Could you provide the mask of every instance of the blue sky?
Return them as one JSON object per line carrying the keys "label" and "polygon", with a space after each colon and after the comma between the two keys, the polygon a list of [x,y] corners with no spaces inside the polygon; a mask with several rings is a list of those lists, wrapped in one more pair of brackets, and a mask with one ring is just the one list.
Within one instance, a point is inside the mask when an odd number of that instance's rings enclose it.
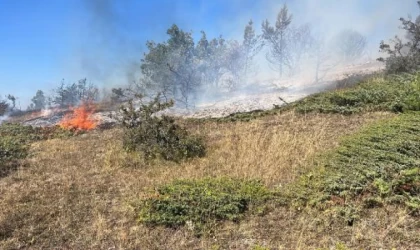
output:
{"label": "blue sky", "polygon": [[73,82],[86,77],[99,86],[107,86],[126,83],[127,79],[125,72],[127,68],[136,68],[144,50],[146,40],[161,41],[165,39],[166,29],[176,22],[182,29],[193,31],[198,37],[200,29],[206,31],[210,38],[222,34],[225,38],[239,38],[244,26],[251,17],[255,22],[258,31],[261,21],[266,18],[273,21],[281,5],[286,2],[294,15],[296,22],[308,22],[327,33],[344,28],[353,28],[365,34],[371,41],[375,49],[380,39],[389,38],[398,31],[398,18],[410,14],[416,16],[418,12],[415,0],[291,0],[285,1],[273,0],[0,0],[0,95],[13,94],[19,98],[22,109],[26,109],[32,96],[39,88],[48,93],[64,79],[68,82]]}

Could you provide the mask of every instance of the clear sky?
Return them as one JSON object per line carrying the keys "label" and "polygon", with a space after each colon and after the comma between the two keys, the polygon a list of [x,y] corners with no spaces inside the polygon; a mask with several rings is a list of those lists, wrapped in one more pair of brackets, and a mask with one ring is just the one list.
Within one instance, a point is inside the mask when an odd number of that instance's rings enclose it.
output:
{"label": "clear sky", "polygon": [[48,93],[64,79],[68,82],[73,82],[86,77],[99,86],[109,86],[113,84],[123,84],[127,82],[127,69],[137,68],[147,40],[162,41],[166,38],[166,30],[174,23],[198,36],[201,29],[206,31],[209,37],[221,35],[227,38],[239,38],[247,21],[252,18],[256,24],[256,28],[259,32],[261,21],[267,18],[273,22],[276,14],[283,3],[287,3],[297,23],[308,22],[326,35],[342,28],[356,29],[367,36],[372,47],[376,50],[379,40],[393,37],[399,25],[398,18],[410,14],[416,17],[419,12],[415,0],[290,0],[286,1],[274,0],[0,0],[0,95],[13,94],[19,98],[22,109],[26,109],[30,99],[39,88]]}

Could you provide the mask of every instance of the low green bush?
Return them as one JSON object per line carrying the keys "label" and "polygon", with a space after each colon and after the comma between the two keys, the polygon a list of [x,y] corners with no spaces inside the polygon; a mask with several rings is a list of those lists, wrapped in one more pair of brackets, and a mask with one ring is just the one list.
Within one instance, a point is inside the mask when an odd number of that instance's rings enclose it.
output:
{"label": "low green bush", "polygon": [[[140,108],[136,108],[132,100],[126,105],[121,107],[121,115],[120,120],[125,130],[123,138],[123,143],[126,150],[133,151],[137,151],[143,153],[147,159],[152,158],[160,157],[164,159],[177,162],[188,158],[197,157],[201,157],[205,155],[205,148],[203,140],[200,138],[189,134],[187,130],[175,123],[175,119],[165,115],[158,116],[157,113],[173,106],[173,102],[160,102],[160,97],[159,95],[147,104],[140,104]],[[141,100],[143,96],[136,96]]]}
{"label": "low green bush", "polygon": [[156,193],[141,201],[139,217],[141,222],[151,225],[161,225],[169,227],[175,227],[187,225],[194,228],[198,233],[206,225],[213,224],[218,222],[227,220],[232,221],[239,221],[247,211],[262,211],[262,205],[273,197],[273,193],[258,181],[253,180],[248,181],[224,178],[208,178],[200,180],[179,180],[167,185],[162,186],[158,188]]}
{"label": "low green bush", "polygon": [[70,136],[69,132],[61,129],[58,127],[41,128],[37,128],[30,126],[25,126],[20,124],[14,123],[5,123],[0,126],[0,176],[7,174],[10,169],[15,169],[17,160],[27,157],[29,146],[32,142],[51,138],[64,137]]}
{"label": "low green bush", "polygon": [[27,154],[27,146],[15,138],[11,136],[3,136],[1,137],[0,138],[0,166],[5,163],[10,161],[19,159],[24,158]]}
{"label": "low green bush", "polygon": [[324,207],[331,203],[345,205],[356,203],[360,204],[366,208],[378,206],[388,203],[398,203],[409,208],[415,213],[419,211],[420,203],[420,112],[409,112],[391,119],[379,122],[364,129],[358,133],[350,136],[343,141],[338,149],[325,156],[321,165],[304,176],[291,189],[290,195],[294,201],[301,205],[311,205],[319,207]]}
{"label": "low green bush", "polygon": [[315,94],[293,104],[297,112],[302,113],[312,112],[327,113],[337,113],[347,115],[363,112],[376,111],[380,111],[403,112],[411,110],[420,110],[420,73],[412,75],[407,74],[389,77],[375,77],[359,84],[352,88],[343,89]]}
{"label": "low green bush", "polygon": [[[405,34],[403,39],[397,35],[388,43],[382,40],[379,47],[381,52],[387,55],[385,58],[383,57],[378,58],[377,60],[385,63],[385,72],[388,74],[411,73],[420,70],[420,50],[418,45],[420,41],[420,16],[418,16],[414,19],[408,18],[400,18],[401,24],[400,28]],[[418,7],[420,7],[420,2],[417,0]]]}

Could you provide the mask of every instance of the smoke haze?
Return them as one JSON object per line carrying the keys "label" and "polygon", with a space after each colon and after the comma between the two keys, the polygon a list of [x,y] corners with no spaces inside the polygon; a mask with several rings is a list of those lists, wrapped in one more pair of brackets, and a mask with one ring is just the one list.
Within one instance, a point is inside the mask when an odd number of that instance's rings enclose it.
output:
{"label": "smoke haze", "polygon": [[[329,40],[339,32],[345,29],[355,30],[366,36],[368,57],[373,61],[378,57],[378,45],[381,40],[392,38],[396,34],[401,34],[398,20],[401,16],[416,15],[412,11],[417,9],[416,1],[409,1],[397,2],[393,0],[377,1],[339,1],[330,0],[320,1],[312,0],[290,1],[277,1],[267,0],[256,3],[247,3],[237,0],[228,3],[221,1],[210,2],[204,1],[197,5],[193,5],[187,1],[164,1],[153,7],[152,11],[157,13],[167,26],[161,25],[156,29],[145,28],[157,25],[151,22],[137,25],[137,30],[130,30],[130,25],[128,19],[125,15],[135,15],[137,11],[126,11],[135,9],[136,5],[135,1],[129,1],[117,2],[109,0],[88,0],[84,3],[87,13],[87,23],[81,46],[74,62],[77,71],[84,72],[80,74],[106,85],[125,84],[136,80],[139,76],[140,59],[145,51],[144,40],[153,40],[160,43],[166,39],[166,30],[173,23],[177,24],[184,31],[193,31],[197,41],[201,30],[205,30],[210,38],[221,35],[227,39],[242,40],[244,26],[250,19],[254,19],[254,28],[260,34],[262,20],[268,19],[271,23],[275,23],[276,16],[284,3],[288,4],[290,12],[293,16],[293,26],[309,24],[315,35],[322,36],[324,40]],[[224,8],[227,13],[238,10],[236,14],[213,20],[205,20],[206,15],[214,11],[216,7]],[[269,69],[263,51],[259,57],[258,62],[261,75],[272,75],[276,78],[276,73]],[[139,15],[148,10],[138,10]],[[246,9],[243,5],[253,8]]]}
{"label": "smoke haze", "polygon": [[[24,87],[34,95],[37,89],[42,89],[47,92],[59,83],[62,77],[69,82],[75,82],[79,79],[87,77],[93,83],[101,87],[121,86],[137,80],[140,76],[140,61],[146,51],[145,44],[147,40],[162,42],[167,39],[166,30],[173,24],[177,24],[183,31],[192,31],[197,42],[201,29],[211,38],[221,35],[228,40],[233,39],[242,40],[244,27],[251,18],[257,34],[261,34],[261,22],[267,19],[271,24],[275,23],[276,15],[285,2],[294,18],[291,24],[295,26],[309,24],[314,34],[328,40],[343,29],[353,29],[367,37],[367,59],[373,60],[377,58],[379,42],[388,39],[402,32],[398,29],[400,17],[417,16],[418,11],[416,1],[406,0],[399,1],[391,0],[348,0],[344,1],[322,0],[277,1],[273,0],[251,1],[234,0],[230,1],[217,0],[213,1],[139,1],[85,0],[76,2],[72,5],[75,11],[69,22],[68,31],[70,38],[68,45],[59,56],[57,69],[49,69],[57,75],[63,75],[60,79],[51,79],[34,78],[35,83],[13,84],[1,84],[0,94],[14,94],[18,96]],[[276,78],[278,74],[269,68],[265,58],[266,51],[262,51],[256,60],[259,75],[253,80]],[[22,109],[29,103],[31,95],[25,92],[20,98]],[[50,82],[46,85],[37,82]],[[56,85],[51,85],[56,80]]]}

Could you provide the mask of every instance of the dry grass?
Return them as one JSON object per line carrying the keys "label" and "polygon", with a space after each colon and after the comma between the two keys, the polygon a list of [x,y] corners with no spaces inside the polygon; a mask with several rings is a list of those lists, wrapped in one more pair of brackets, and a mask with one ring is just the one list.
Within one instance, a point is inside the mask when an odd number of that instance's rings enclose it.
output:
{"label": "dry grass", "polygon": [[[190,129],[205,136],[209,147],[207,156],[178,165],[174,163],[162,162],[145,163],[141,157],[122,151],[118,130],[99,131],[65,140],[56,139],[32,144],[32,156],[26,161],[29,165],[0,180],[0,249],[28,248],[33,249],[153,249],[250,249],[256,245],[280,249],[310,249],[314,246],[327,247],[341,241],[354,246],[361,245],[367,248],[392,247],[393,243],[408,247],[416,241],[420,242],[418,235],[413,234],[416,230],[403,230],[407,227],[420,228],[420,224],[405,216],[402,211],[394,211],[390,208],[373,210],[357,228],[348,228],[326,215],[315,215],[310,212],[296,212],[281,208],[274,208],[270,214],[264,217],[253,217],[240,224],[228,223],[218,230],[214,238],[197,238],[186,229],[176,230],[161,228],[148,228],[136,223],[136,215],[131,203],[158,185],[175,179],[220,176],[261,179],[269,187],[281,186],[295,180],[301,170],[312,165],[319,153],[334,148],[342,135],[348,134],[375,120],[390,116],[385,113],[377,113],[349,116],[312,114],[308,116],[287,113],[245,123],[217,123],[209,122],[198,125],[190,125]],[[402,244],[406,238],[410,239],[406,245]]]}

